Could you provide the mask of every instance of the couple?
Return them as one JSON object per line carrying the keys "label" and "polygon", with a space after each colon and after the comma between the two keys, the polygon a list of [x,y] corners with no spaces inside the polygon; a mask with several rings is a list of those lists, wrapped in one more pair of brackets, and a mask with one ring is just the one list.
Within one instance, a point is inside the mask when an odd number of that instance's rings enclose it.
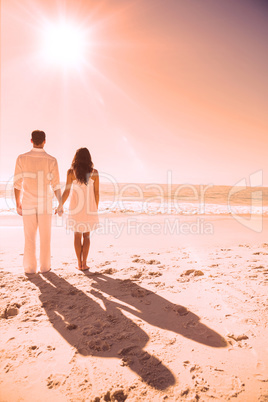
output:
{"label": "couple", "polygon": [[88,269],[87,260],[90,244],[90,231],[97,227],[98,222],[99,184],[98,170],[94,169],[90,154],[87,148],[78,149],[73,159],[71,167],[68,171],[66,185],[63,195],[61,195],[59,173],[57,160],[44,151],[46,136],[43,131],[35,130],[31,134],[32,150],[17,157],[14,179],[14,190],[16,202],[17,213],[23,217],[25,242],[23,262],[25,273],[37,273],[36,242],[37,227],[39,229],[40,243],[40,272],[45,273],[51,269],[51,254],[50,250],[51,238],[52,204],[53,191],[58,201],[56,212],[60,217],[63,213],[63,206],[71,192],[69,212],[67,220],[67,226],[74,231],[74,245],[78,263],[78,269],[83,270]]}

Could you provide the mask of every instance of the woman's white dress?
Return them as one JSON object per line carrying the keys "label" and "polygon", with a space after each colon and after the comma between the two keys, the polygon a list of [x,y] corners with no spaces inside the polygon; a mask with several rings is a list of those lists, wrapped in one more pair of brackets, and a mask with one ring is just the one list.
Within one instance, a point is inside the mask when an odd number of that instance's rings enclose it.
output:
{"label": "woman's white dress", "polygon": [[67,228],[79,233],[89,232],[97,228],[99,222],[97,206],[95,198],[94,189],[94,180],[90,178],[87,185],[80,183],[76,180],[73,181],[71,190],[70,199],[69,211],[67,219]]}

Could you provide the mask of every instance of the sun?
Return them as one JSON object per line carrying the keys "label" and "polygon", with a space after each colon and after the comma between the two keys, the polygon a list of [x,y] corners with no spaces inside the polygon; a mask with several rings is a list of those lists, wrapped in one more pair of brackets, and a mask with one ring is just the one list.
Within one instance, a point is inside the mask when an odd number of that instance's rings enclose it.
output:
{"label": "sun", "polygon": [[78,26],[77,26],[72,22],[64,20],[54,24],[48,23],[43,32],[43,59],[49,64],[66,68],[71,67],[79,67],[85,59],[86,43],[86,36],[84,31]]}

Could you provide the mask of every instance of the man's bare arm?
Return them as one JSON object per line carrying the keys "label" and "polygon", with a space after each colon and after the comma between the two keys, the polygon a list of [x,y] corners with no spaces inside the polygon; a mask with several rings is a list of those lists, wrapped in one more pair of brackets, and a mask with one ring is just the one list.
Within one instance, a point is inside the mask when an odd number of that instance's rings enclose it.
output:
{"label": "man's bare arm", "polygon": [[21,197],[21,190],[19,190],[16,188],[14,188],[14,192],[16,201],[16,207],[17,213],[21,216],[22,216],[22,212]]}

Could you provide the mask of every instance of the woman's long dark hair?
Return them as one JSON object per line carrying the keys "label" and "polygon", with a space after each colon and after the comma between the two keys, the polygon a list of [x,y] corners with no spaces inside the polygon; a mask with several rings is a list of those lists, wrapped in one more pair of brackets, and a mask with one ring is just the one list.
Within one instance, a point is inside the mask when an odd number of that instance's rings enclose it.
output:
{"label": "woman's long dark hair", "polygon": [[71,168],[72,168],[76,178],[78,182],[83,183],[87,185],[88,182],[91,174],[93,170],[93,164],[90,153],[87,148],[81,148],[77,150],[72,162]]}

